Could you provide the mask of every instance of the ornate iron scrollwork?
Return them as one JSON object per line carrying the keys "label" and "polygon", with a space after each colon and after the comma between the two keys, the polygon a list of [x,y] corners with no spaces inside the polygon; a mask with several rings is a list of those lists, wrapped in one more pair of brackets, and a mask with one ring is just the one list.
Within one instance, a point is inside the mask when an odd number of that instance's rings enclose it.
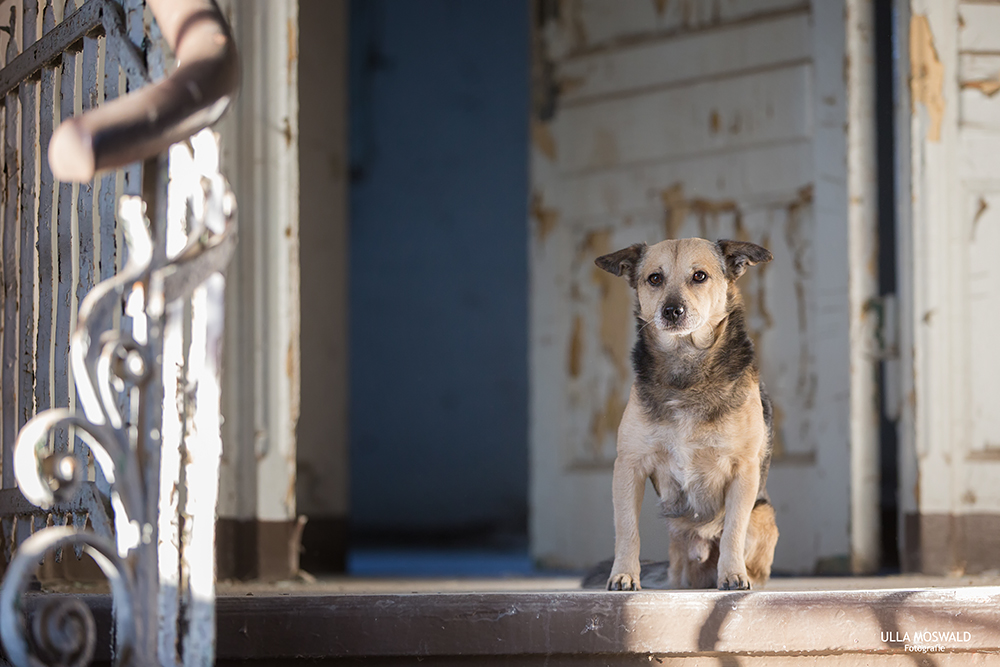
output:
{"label": "ornate iron scrollwork", "polygon": [[33,535],[21,545],[9,567],[0,594],[0,630],[8,656],[15,665],[37,667],[44,665],[87,665],[92,658],[96,641],[94,619],[88,607],[76,598],[60,597],[47,599],[33,617],[29,641],[24,623],[21,602],[35,567],[46,554],[57,549],[73,545],[84,545],[84,551],[93,558],[110,582],[116,610],[116,664],[130,665],[136,649],[131,572],[123,559],[117,554],[115,546],[106,539],[93,533],[69,527],[49,527]]}
{"label": "ornate iron scrollwork", "polygon": [[[127,262],[121,273],[95,286],[81,304],[70,350],[80,413],[63,408],[50,409],[29,420],[18,435],[14,458],[16,480],[25,498],[44,509],[73,498],[86,472],[77,455],[54,450],[51,436],[56,429],[72,429],[88,447],[94,463],[109,484],[117,544],[94,533],[70,527],[47,527],[28,538],[14,554],[0,592],[0,635],[11,659],[18,665],[87,664],[94,650],[94,622],[87,608],[71,598],[54,598],[35,614],[28,641],[28,626],[24,621],[20,602],[35,569],[49,551],[78,545],[95,560],[111,583],[116,611],[115,664],[157,662],[156,655],[145,655],[155,643],[149,641],[150,624],[141,620],[156,614],[156,599],[137,599],[137,572],[155,573],[155,529],[149,518],[155,515],[155,491],[151,494],[142,470],[143,442],[148,439],[150,447],[159,446],[158,424],[146,424],[147,437],[130,435],[131,426],[119,407],[122,395],[152,380],[156,358],[151,332],[159,328],[166,306],[188,297],[212,276],[225,270],[235,245],[235,205],[233,195],[218,170],[218,143],[210,131],[206,129],[191,139],[190,162],[178,171],[186,182],[187,242],[176,255],[167,259],[163,250],[154,249],[140,199],[131,196],[120,199],[119,218],[127,245]],[[114,325],[115,313],[138,295],[143,307],[133,312],[133,335]]]}

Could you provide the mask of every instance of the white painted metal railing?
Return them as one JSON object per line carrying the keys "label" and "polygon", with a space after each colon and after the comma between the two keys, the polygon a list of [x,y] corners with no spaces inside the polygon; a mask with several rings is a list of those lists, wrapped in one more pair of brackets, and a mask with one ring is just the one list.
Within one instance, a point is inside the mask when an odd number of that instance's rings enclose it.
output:
{"label": "white painted metal railing", "polygon": [[137,164],[79,185],[54,180],[46,151],[56,125],[104,100],[115,99],[123,87],[138,88],[147,82],[145,62],[132,40],[141,41],[144,32],[141,1],[120,7],[108,2],[88,2],[77,9],[73,0],[39,3],[29,0],[19,4],[9,3],[4,65],[0,72],[0,93],[3,97],[4,195],[1,205],[3,265],[3,323],[0,404],[2,411],[2,487],[0,503],[6,561],[29,535],[49,523],[84,527],[88,519],[96,532],[112,537],[107,502],[109,488],[100,471],[89,464],[86,450],[64,429],[52,434],[54,451],[73,452],[81,469],[90,473],[80,492],[45,511],[24,501],[15,481],[13,459],[15,436],[31,416],[53,406],[71,407],[77,403],[70,371],[70,340],[82,298],[98,280],[109,279],[122,264],[121,240],[115,221],[115,200],[124,193],[139,195],[141,167]]}
{"label": "white painted metal railing", "polygon": [[[0,514],[9,565],[0,596],[0,628],[8,655],[16,664],[86,664],[94,647],[93,621],[85,607],[57,599],[36,612],[28,642],[19,600],[42,556],[72,546],[91,555],[112,582],[117,615],[115,660],[119,663],[212,664],[214,645],[214,522],[220,454],[219,384],[225,269],[235,244],[234,199],[219,171],[219,143],[207,127],[223,113],[237,85],[236,54],[225,23],[212,0],[142,0],[47,1],[41,12],[33,0],[9,4],[11,18],[0,80],[4,127],[2,222],[3,325],[0,388],[2,475]],[[181,64],[164,79],[168,47]],[[156,21],[145,26],[148,8]]]}

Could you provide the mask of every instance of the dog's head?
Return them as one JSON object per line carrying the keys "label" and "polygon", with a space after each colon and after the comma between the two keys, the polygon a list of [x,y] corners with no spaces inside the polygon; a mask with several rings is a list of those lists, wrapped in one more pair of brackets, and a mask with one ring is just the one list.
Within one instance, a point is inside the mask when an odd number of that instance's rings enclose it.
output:
{"label": "dog's head", "polygon": [[772,260],[772,254],[762,246],[747,242],[721,240],[715,243],[702,239],[665,240],[652,246],[639,243],[595,259],[598,267],[615,275],[625,277],[638,294],[638,316],[666,336],[676,337],[694,334],[700,330],[712,331],[726,315],[728,293],[731,285],[752,265]]}

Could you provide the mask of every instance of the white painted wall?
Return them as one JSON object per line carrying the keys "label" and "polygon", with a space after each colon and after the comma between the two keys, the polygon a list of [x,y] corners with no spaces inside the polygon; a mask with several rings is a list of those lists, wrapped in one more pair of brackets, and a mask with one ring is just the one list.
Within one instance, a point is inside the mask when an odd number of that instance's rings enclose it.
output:
{"label": "white painted wall", "polygon": [[[534,557],[547,564],[582,568],[612,555],[611,476],[616,430],[632,379],[628,354],[633,340],[632,297],[626,283],[594,268],[594,257],[638,241],[651,243],[670,237],[742,238],[771,248],[776,260],[750,270],[741,281],[763,377],[775,401],[778,438],[769,484],[780,531],[775,570],[798,572],[868,567],[873,560],[877,476],[851,470],[851,460],[871,459],[877,424],[869,324],[861,307],[874,287],[874,269],[865,261],[873,251],[874,172],[870,110],[869,45],[863,38],[871,10],[866,2],[802,2],[795,0],[749,0],[670,2],[647,0],[584,0],[554,4],[538,0],[543,23],[535,26],[535,95],[532,135],[531,340],[531,538]],[[666,559],[666,537],[649,487],[642,518],[643,559]],[[848,163],[858,166],[858,178],[848,179]]]}
{"label": "white painted wall", "polygon": [[[903,4],[899,23],[910,51],[902,55],[901,153],[900,204],[900,240],[902,357],[912,361],[902,367],[903,405],[901,436],[901,506],[907,516],[944,517],[951,526],[970,526],[1000,512],[1000,387],[996,380],[1000,356],[995,340],[1000,300],[1000,269],[994,255],[1000,236],[1000,78],[1000,4],[949,0],[913,0]],[[986,565],[972,554],[992,536],[956,534],[908,537],[920,543],[924,569],[959,571],[980,569]]]}

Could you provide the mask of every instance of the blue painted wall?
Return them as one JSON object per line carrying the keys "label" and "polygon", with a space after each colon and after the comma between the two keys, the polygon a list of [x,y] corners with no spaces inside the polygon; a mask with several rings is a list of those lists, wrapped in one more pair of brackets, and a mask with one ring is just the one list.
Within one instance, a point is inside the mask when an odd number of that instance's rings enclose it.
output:
{"label": "blue painted wall", "polygon": [[523,529],[527,510],[527,242],[529,77],[529,0],[352,0],[351,5],[351,67],[350,96],[352,184],[350,206],[351,524],[359,532],[453,532],[476,528]]}

